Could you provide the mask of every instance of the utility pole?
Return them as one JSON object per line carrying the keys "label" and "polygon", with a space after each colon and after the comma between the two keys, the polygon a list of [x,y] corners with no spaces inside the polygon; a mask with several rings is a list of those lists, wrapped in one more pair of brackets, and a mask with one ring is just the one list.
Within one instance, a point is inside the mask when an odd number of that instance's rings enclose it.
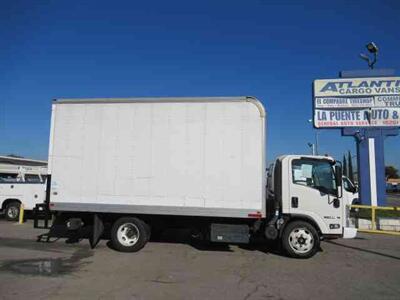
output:
{"label": "utility pole", "polygon": [[315,148],[315,144],[311,143],[308,143],[308,145],[310,148],[313,156],[317,155],[316,154]]}

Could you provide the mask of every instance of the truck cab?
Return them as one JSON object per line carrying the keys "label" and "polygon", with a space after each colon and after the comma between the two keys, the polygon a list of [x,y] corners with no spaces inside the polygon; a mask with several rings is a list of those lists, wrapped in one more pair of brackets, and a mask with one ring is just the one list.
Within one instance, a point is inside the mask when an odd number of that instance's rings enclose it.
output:
{"label": "truck cab", "polygon": [[271,221],[266,230],[266,237],[269,237],[268,230],[272,233],[272,226],[277,227],[284,247],[291,256],[308,257],[312,255],[320,239],[341,237],[352,238],[356,236],[356,228],[348,228],[348,203],[343,197],[342,179],[341,168],[332,157],[299,155],[286,155],[278,158],[270,168],[267,177],[267,201],[270,215],[278,216],[274,225]]}

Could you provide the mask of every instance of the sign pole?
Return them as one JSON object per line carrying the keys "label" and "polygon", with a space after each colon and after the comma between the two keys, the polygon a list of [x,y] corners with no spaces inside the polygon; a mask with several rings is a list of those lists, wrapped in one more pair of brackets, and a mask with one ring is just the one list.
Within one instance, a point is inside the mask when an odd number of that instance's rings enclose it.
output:
{"label": "sign pole", "polygon": [[[386,182],[385,173],[384,150],[384,141],[387,136],[394,136],[398,134],[398,129],[394,127],[368,127],[364,128],[359,128],[356,132],[354,130],[345,130],[348,128],[343,128],[341,136],[352,135],[356,136],[357,156],[359,187],[359,197],[363,204],[375,206],[386,206]],[[363,78],[394,76],[394,70],[364,70],[362,71],[344,71],[340,72],[340,78],[354,78],[355,76]]]}
{"label": "sign pole", "polygon": [[356,139],[357,153],[358,176],[359,186],[359,194],[361,202],[364,204],[375,206],[386,206],[386,184],[385,175],[384,152],[384,141],[386,137],[398,135],[398,128],[388,128],[342,128],[342,136],[352,136]]}

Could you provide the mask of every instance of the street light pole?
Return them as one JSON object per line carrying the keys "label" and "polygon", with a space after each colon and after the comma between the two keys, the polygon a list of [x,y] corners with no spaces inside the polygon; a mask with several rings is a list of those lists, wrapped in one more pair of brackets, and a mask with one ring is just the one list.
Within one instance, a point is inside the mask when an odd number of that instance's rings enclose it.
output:
{"label": "street light pole", "polygon": [[315,156],[316,155],[315,150],[315,144],[311,143],[308,143],[309,148],[310,147],[312,155]]}
{"label": "street light pole", "polygon": [[[318,133],[319,135],[318,129],[317,131],[314,127],[313,129],[315,132],[315,141],[313,145],[313,155],[318,155],[319,151],[318,152],[319,142],[319,137]],[[308,122],[312,124],[312,119],[309,119]]]}

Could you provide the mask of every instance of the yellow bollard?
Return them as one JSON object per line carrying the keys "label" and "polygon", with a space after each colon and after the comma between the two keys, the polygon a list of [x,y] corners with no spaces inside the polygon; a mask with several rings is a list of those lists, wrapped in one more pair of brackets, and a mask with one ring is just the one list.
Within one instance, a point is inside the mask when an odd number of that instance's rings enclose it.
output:
{"label": "yellow bollard", "polygon": [[23,224],[24,222],[24,206],[21,202],[19,216],[19,224]]}
{"label": "yellow bollard", "polygon": [[352,205],[349,207],[353,208],[366,209],[370,209],[371,211],[371,229],[357,229],[358,232],[374,233],[387,234],[400,236],[400,232],[394,231],[390,231],[378,229],[378,228],[376,212],[380,210],[387,211],[399,211],[399,207],[381,207],[377,206],[359,205]]}
{"label": "yellow bollard", "polygon": [[371,224],[372,230],[376,230],[376,218],[375,220],[376,215],[375,206],[372,206],[371,209]]}

